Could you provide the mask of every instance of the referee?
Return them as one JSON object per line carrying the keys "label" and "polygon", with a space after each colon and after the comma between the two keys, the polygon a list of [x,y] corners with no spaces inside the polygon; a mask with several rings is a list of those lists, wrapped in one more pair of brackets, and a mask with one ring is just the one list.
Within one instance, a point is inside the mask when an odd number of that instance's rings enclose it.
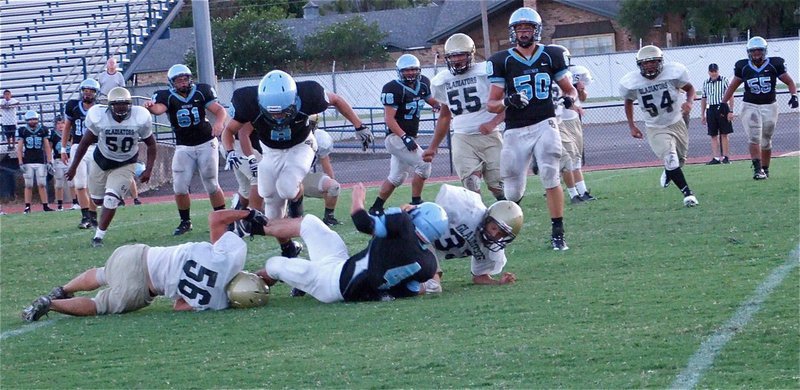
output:
{"label": "referee", "polygon": [[730,111],[726,114],[721,114],[719,109],[722,98],[729,84],[727,79],[723,76],[719,75],[719,69],[717,64],[713,63],[708,66],[709,79],[705,80],[702,87],[701,109],[702,123],[707,124],[708,134],[711,138],[711,145],[713,158],[705,165],[729,164],[729,142],[728,135],[733,132],[732,126],[733,110],[733,98],[730,102]]}

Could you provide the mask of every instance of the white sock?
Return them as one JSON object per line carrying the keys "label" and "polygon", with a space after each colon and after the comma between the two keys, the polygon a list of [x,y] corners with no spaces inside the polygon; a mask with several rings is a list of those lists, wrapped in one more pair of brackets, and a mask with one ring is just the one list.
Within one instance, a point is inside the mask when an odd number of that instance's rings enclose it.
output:
{"label": "white sock", "polygon": [[583,194],[587,193],[588,191],[587,189],[584,181],[580,181],[576,183],[576,186],[578,193]]}
{"label": "white sock", "polygon": [[567,189],[570,196],[570,198],[577,196],[578,196],[578,190],[574,187],[568,187]]}
{"label": "white sock", "polygon": [[103,239],[106,233],[106,231],[98,228],[97,227],[96,231],[94,239],[95,238]]}

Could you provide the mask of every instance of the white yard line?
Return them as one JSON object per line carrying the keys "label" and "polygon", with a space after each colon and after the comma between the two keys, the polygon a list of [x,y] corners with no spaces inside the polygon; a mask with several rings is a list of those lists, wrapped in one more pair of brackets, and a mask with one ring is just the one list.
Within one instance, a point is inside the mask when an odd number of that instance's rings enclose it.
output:
{"label": "white yard line", "polygon": [[56,322],[58,319],[50,319],[46,321],[37,322],[26,325],[20,328],[0,333],[0,341],[1,341],[28,333],[42,327],[48,326]]}
{"label": "white yard line", "polygon": [[703,341],[700,347],[690,359],[687,365],[679,374],[671,385],[670,389],[692,389],[696,387],[705,372],[713,365],[714,361],[728,342],[748,324],[756,313],[761,309],[763,303],[769,296],[800,263],[800,245],[789,256],[786,262],[774,269],[772,273],[756,288],[753,295],[740,305],[739,309],[735,313],[720,329]]}

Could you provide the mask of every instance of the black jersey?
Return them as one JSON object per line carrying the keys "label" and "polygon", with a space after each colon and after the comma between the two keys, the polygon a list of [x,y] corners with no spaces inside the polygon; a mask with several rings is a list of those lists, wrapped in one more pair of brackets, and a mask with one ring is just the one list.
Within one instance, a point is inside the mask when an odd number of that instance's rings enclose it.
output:
{"label": "black jersey", "polygon": [[167,112],[171,126],[175,134],[176,145],[196,146],[212,140],[212,127],[206,117],[206,108],[217,100],[216,92],[210,85],[200,83],[193,85],[186,97],[181,96],[178,92],[173,89],[156,91],[152,99],[155,103],[164,104],[167,108]]}
{"label": "black jersey", "polygon": [[[398,80],[394,80],[384,85],[381,94],[381,103],[385,106],[396,108],[395,119],[406,134],[412,137],[416,137],[418,133],[421,111],[424,106],[426,101],[431,96],[430,81],[426,76],[420,76],[420,80],[417,81],[415,86],[412,88]],[[391,134],[391,130],[387,126],[386,135]]]}
{"label": "black jersey", "polygon": [[270,149],[287,149],[304,142],[310,133],[312,128],[308,116],[324,112],[329,105],[325,90],[320,84],[314,81],[302,81],[296,83],[299,102],[297,108],[297,115],[293,118],[280,125],[268,121],[262,115],[258,103],[258,92],[256,86],[244,87],[234,91],[232,100],[233,110],[233,119],[241,123],[251,122],[258,139]]}
{"label": "black jersey", "polygon": [[371,240],[367,248],[349,258],[344,265],[340,278],[340,290],[345,301],[370,301],[379,300],[386,296],[397,298],[417,295],[419,291],[419,283],[423,283],[433,277],[437,268],[436,256],[429,250],[421,246],[415,232],[415,227],[409,214],[397,208],[389,208],[383,217],[382,229],[385,234],[377,235]]}
{"label": "black jersey", "polygon": [[486,63],[486,73],[493,84],[503,87],[506,96],[519,92],[525,94],[529,99],[529,104],[522,110],[512,106],[506,107],[506,129],[525,127],[556,116],[551,93],[551,84],[555,83],[567,73],[567,63],[563,49],[558,47],[537,45],[531,58],[527,60],[514,48],[493,54]]}
{"label": "black jersey", "polygon": [[78,144],[87,130],[84,123],[86,115],[90,108],[85,108],[80,99],[72,99],[67,102],[65,108],[65,118],[71,122],[70,134],[72,144]]}
{"label": "black jersey", "polygon": [[744,96],[743,101],[754,104],[770,104],[776,102],[776,81],[778,77],[786,73],[784,59],[780,57],[768,57],[761,66],[757,68],[751,63],[749,59],[743,59],[736,62],[733,74],[744,82]]}
{"label": "black jersey", "polygon": [[[55,160],[56,159],[60,159],[61,149],[61,144],[62,136],[54,129],[49,132],[49,137],[48,137]],[[68,147],[64,152],[69,156],[70,151]]]}
{"label": "black jersey", "polygon": [[24,146],[23,163],[28,164],[38,163],[42,164],[47,162],[47,158],[45,157],[44,142],[50,136],[48,128],[41,125],[39,125],[33,130],[26,125],[18,128],[16,136],[17,140],[22,140]]}

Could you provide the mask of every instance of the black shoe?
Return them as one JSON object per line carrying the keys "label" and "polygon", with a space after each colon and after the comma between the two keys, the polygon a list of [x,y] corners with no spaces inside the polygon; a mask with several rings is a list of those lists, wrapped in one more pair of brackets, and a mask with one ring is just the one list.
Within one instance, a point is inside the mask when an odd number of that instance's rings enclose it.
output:
{"label": "black shoe", "polygon": [[583,201],[593,201],[597,199],[591,195],[589,191],[588,191],[581,195],[580,196]]}
{"label": "black shoe", "polygon": [[769,178],[770,177],[769,168],[762,168],[763,171],[767,178]]}
{"label": "black shoe", "polygon": [[25,207],[24,211],[22,212],[25,214],[30,214],[31,212],[31,208],[29,207]]}
{"label": "black shoe", "polygon": [[42,316],[46,315],[50,308],[51,301],[47,296],[43,296],[34,300],[32,304],[24,309],[21,315],[22,319],[27,322],[31,322],[38,321]]}
{"label": "black shoe", "polygon": [[178,226],[176,228],[173,233],[174,237],[175,236],[181,235],[190,231],[192,231],[192,224],[190,220],[182,220]]}
{"label": "black shoe", "polygon": [[768,177],[764,170],[762,169],[763,170],[756,171],[754,172],[753,177],[754,180],[766,180]]}
{"label": "black shoe", "polygon": [[119,205],[118,203],[118,207],[125,207],[126,205],[125,201],[124,200],[120,200]]}
{"label": "black shoe", "polygon": [[730,164],[730,160],[729,160],[728,156],[724,156],[722,160],[722,164]]}
{"label": "black shoe", "polygon": [[51,300],[55,300],[72,298],[74,294],[67,293],[62,286],[60,286],[52,289],[50,293],[46,296]]}
{"label": "black shoe", "polygon": [[374,207],[374,206],[370,208],[368,213],[371,215],[376,216],[380,216],[384,214],[384,209],[382,208]]}
{"label": "black shoe", "polygon": [[553,249],[553,250],[560,251],[564,251],[569,249],[564,238],[563,234],[559,234],[551,237],[551,242]]}
{"label": "black shoe", "polygon": [[721,164],[721,161],[715,157],[716,158],[712,158],[708,163],[707,161],[706,165],[717,165]]}
{"label": "black shoe", "polygon": [[142,203],[138,198],[134,198],[133,201],[134,205],[141,205]]}
{"label": "black shoe", "polygon": [[96,218],[90,218],[90,223],[92,228],[97,228],[98,226],[98,222]]}
{"label": "black shoe", "polygon": [[93,238],[91,242],[91,246],[94,248],[98,248],[103,247],[103,240],[104,239],[95,237],[96,238]]}
{"label": "black shoe", "polygon": [[91,220],[87,217],[83,217],[81,220],[81,221],[78,226],[79,229],[88,229],[92,227],[92,225]]}
{"label": "black shoe", "polygon": [[336,219],[333,215],[326,215],[322,220],[326,225],[331,226],[335,226],[341,224],[341,222]]}
{"label": "black shoe", "polygon": [[581,196],[580,195],[576,195],[576,196],[571,197],[570,202],[572,204],[579,204],[583,203],[583,200]]}
{"label": "black shoe", "polygon": [[302,297],[306,295],[306,292],[296,288],[292,288],[290,295],[292,297]]}
{"label": "black shoe", "polygon": [[43,211],[46,212],[51,212],[56,211],[48,206],[50,205],[43,205]]}
{"label": "black shoe", "polygon": [[301,253],[303,249],[303,245],[301,243],[294,241],[289,242],[281,245],[281,256],[289,258],[296,258]]}

